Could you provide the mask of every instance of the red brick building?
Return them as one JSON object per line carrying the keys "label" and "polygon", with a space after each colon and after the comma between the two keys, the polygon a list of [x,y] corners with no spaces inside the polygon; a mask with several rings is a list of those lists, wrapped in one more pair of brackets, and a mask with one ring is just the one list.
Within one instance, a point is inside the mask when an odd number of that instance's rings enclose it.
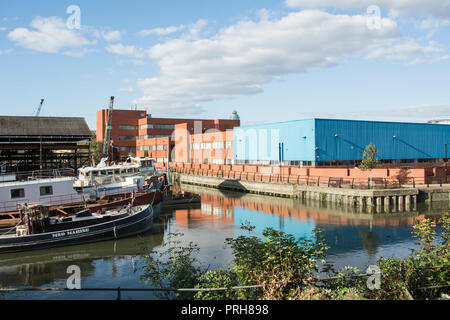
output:
{"label": "red brick building", "polygon": [[[234,114],[234,119],[218,119],[214,120],[204,119],[160,118],[154,118],[147,114],[146,110],[113,110],[112,123],[112,139],[114,144],[119,150],[121,157],[126,158],[130,153],[139,156],[147,156],[156,159],[157,162],[166,162],[169,155],[170,161],[173,161],[171,153],[175,146],[177,138],[184,136],[188,138],[183,143],[180,139],[180,148],[191,147],[198,148],[197,144],[193,145],[202,139],[202,135],[206,140],[202,143],[211,143],[218,139],[214,145],[218,144],[219,139],[224,141],[225,136],[232,140],[232,129],[240,124],[237,114]],[[97,141],[103,141],[105,133],[107,114],[107,110],[101,110],[97,112]],[[213,152],[214,156],[221,159],[226,159],[217,152]],[[204,157],[203,153],[207,154],[205,150],[200,157]],[[189,160],[194,159],[189,155]],[[217,132],[214,135],[211,131]],[[225,134],[227,130],[231,132]],[[217,133],[222,131],[222,135]]]}

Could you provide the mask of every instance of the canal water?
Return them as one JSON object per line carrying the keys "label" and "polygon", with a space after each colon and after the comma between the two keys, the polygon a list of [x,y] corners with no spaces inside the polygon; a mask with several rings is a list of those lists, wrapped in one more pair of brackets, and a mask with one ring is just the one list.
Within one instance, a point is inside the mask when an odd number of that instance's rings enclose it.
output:
{"label": "canal water", "polygon": [[[225,244],[225,239],[249,233],[240,227],[248,223],[255,226],[255,232],[260,235],[266,226],[278,229],[297,236],[308,236],[314,227],[321,228],[329,247],[327,261],[337,268],[348,265],[356,266],[364,272],[368,265],[374,265],[380,257],[389,257],[393,255],[400,257],[407,257],[415,246],[412,234],[412,226],[416,220],[428,217],[437,219],[443,211],[448,210],[448,203],[437,203],[432,206],[418,205],[418,212],[382,214],[375,214],[352,212],[347,209],[315,202],[305,203],[299,200],[220,191],[213,189],[183,185],[183,190],[199,193],[202,199],[201,204],[178,208],[164,208],[159,216],[155,218],[152,229],[140,236],[124,239],[71,247],[11,254],[0,254],[0,287],[36,287],[65,288],[69,275],[67,271],[69,266],[76,265],[81,269],[81,287],[86,288],[145,288],[146,284],[141,280],[143,263],[141,257],[150,250],[162,251],[162,245],[171,233],[182,233],[176,238],[186,244],[192,242],[199,245],[200,251],[197,256],[202,264],[211,268],[222,268],[230,265],[232,258],[231,250]],[[22,291],[0,295],[0,299],[117,299],[117,292],[91,291],[42,291],[38,292]],[[121,292],[121,299],[158,299],[158,296],[151,292]]]}

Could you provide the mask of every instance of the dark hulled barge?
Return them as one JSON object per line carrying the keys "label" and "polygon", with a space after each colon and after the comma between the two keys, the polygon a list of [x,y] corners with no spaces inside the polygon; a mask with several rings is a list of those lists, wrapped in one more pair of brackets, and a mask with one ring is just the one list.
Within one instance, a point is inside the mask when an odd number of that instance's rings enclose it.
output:
{"label": "dark hulled barge", "polygon": [[49,216],[49,206],[44,204],[23,205],[21,209],[21,224],[15,227],[15,234],[6,234],[0,235],[0,253],[22,251],[74,245],[122,238],[132,236],[146,231],[151,228],[154,214],[154,210],[159,210],[160,204],[154,207],[150,204],[137,206],[130,204],[126,206],[103,211],[100,213],[93,212],[89,209],[85,209],[72,216],[55,217]]}

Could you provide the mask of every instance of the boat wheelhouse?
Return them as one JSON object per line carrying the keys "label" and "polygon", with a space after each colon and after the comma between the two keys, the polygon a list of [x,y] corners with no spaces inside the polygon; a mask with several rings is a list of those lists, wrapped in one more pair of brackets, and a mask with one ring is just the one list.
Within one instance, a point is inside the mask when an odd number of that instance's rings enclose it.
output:
{"label": "boat wheelhouse", "polygon": [[51,205],[57,205],[79,203],[87,199],[85,194],[76,192],[73,188],[73,184],[77,178],[74,177],[61,177],[57,178],[38,179],[25,181],[4,182],[0,184],[0,212],[10,212],[18,210],[19,205],[23,203],[28,203],[45,202]]}
{"label": "boat wheelhouse", "polygon": [[73,186],[77,191],[81,191],[87,188],[96,188],[97,191],[104,191],[131,185],[137,185],[138,189],[144,186],[146,180],[149,176],[160,175],[162,174],[156,171],[154,165],[154,159],[151,158],[129,157],[125,163],[121,164],[106,165],[106,158],[103,158],[101,162],[95,167],[84,167],[79,170],[78,179],[74,182]]}

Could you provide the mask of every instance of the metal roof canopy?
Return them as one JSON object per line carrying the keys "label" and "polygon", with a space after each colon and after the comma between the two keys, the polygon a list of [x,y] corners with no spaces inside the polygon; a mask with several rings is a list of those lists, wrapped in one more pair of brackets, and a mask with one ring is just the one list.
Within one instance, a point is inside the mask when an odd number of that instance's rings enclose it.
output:
{"label": "metal roof canopy", "polygon": [[20,136],[18,135],[39,136],[83,136],[90,137],[92,134],[84,118],[78,117],[46,117],[24,116],[0,116],[0,135],[13,135]]}

